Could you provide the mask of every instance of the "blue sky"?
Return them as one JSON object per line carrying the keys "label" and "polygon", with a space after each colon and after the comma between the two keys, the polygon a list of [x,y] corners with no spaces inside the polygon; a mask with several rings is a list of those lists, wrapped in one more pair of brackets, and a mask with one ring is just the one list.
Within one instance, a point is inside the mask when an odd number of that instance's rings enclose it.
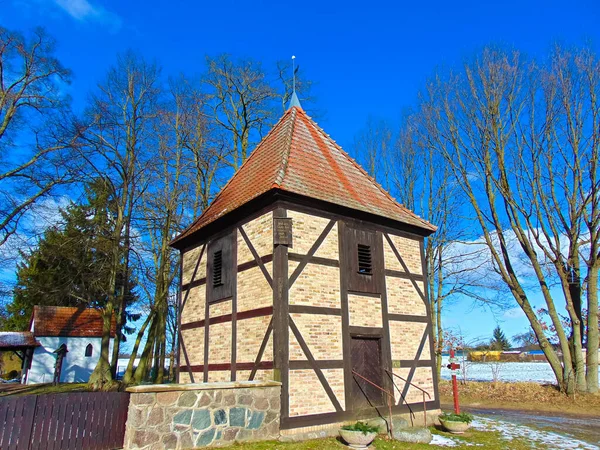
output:
{"label": "blue sky", "polygon": [[[202,71],[204,55],[224,53],[254,58],[268,65],[295,55],[307,78],[315,81],[316,107],[324,113],[319,123],[348,151],[355,135],[370,116],[388,119],[393,123],[414,103],[420,88],[437,67],[454,67],[486,44],[497,43],[512,45],[530,55],[544,54],[555,41],[572,44],[590,42],[596,47],[600,39],[600,5],[593,1],[447,1],[431,0],[427,2],[346,2],[186,1],[159,2],[152,0],[103,1],[96,0],[0,0],[0,24],[11,29],[25,30],[41,24],[58,40],[58,55],[65,65],[73,70],[74,80],[69,88],[76,109],[81,109],[89,92],[104,75],[118,52],[133,49],[162,64],[164,75],[175,75],[182,71],[191,75]],[[501,313],[497,318],[467,302],[451,305],[445,319],[448,326],[459,326],[471,337],[489,336],[498,319],[509,337],[525,329],[526,322],[517,310]]]}

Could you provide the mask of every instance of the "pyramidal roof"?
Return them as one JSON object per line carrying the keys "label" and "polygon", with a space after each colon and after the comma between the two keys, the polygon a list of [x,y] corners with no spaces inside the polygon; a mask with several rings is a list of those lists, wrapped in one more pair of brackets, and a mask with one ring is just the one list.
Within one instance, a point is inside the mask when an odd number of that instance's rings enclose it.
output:
{"label": "pyramidal roof", "polygon": [[383,217],[432,232],[437,228],[397,202],[378,184],[298,106],[291,106],[260,143],[200,217],[178,236],[172,243],[179,241],[259,196],[273,189],[300,195]]}

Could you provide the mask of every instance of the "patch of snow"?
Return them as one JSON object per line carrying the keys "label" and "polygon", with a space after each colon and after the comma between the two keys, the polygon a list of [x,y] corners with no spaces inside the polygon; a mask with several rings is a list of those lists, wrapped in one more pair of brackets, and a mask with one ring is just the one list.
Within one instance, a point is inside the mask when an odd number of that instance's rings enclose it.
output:
{"label": "patch of snow", "polygon": [[551,448],[568,449],[599,450],[600,447],[587,443],[583,441],[560,435],[554,432],[539,430],[526,426],[516,425],[508,422],[477,417],[472,423],[473,428],[484,431],[496,431],[501,433],[504,439],[508,441],[518,438],[525,438],[533,444],[540,444]]}
{"label": "patch of snow", "polygon": [[434,434],[432,440],[429,445],[444,447],[454,447],[459,445],[456,441],[448,437],[443,436]]}

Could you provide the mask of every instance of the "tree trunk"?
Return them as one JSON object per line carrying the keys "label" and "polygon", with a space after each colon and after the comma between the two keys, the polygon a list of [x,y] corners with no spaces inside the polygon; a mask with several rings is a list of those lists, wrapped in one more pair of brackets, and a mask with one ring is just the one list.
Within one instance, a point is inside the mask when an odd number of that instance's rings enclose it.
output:
{"label": "tree trunk", "polygon": [[[120,349],[120,343],[122,339],[122,332],[124,324],[124,320],[125,316],[123,311],[119,309],[116,315],[116,335],[114,341],[110,364],[111,368],[111,376],[116,380],[117,372],[118,360]],[[121,301],[118,302],[122,305]]]}
{"label": "tree trunk", "polygon": [[587,387],[587,391],[593,393],[598,392],[598,353],[599,341],[598,318],[598,265],[597,263],[589,268],[588,275],[588,279],[587,300],[588,304],[587,333],[587,370],[586,375]]}
{"label": "tree trunk", "polygon": [[[124,273],[123,285],[121,290],[121,294],[118,297],[117,322],[116,337],[111,360],[111,373],[114,379],[116,377],[117,368],[118,362],[118,358],[120,350],[120,345],[126,320],[126,315],[125,311],[126,307],[126,299],[129,294],[129,273],[130,251],[131,212],[130,211],[126,218],[125,235],[125,250]],[[128,200],[132,203],[133,199]]]}
{"label": "tree trunk", "polygon": [[88,383],[93,390],[99,390],[110,389],[112,386],[113,379],[111,375],[111,368],[109,358],[109,353],[111,324],[113,315],[113,306],[112,301],[109,300],[102,313],[103,323],[103,331],[102,335],[100,357],[96,366],[93,372],[90,376]]}
{"label": "tree trunk", "polygon": [[151,311],[146,319],[142,325],[137,335],[129,360],[128,365],[123,378],[123,382],[126,386],[131,383],[133,375],[135,360],[137,357],[137,353],[143,337],[147,328],[151,321],[154,315],[154,311]]}
{"label": "tree trunk", "polygon": [[150,328],[146,342],[141,356],[140,361],[135,371],[133,379],[135,384],[139,384],[145,380],[147,372],[149,365],[149,361],[152,355],[152,350],[155,339],[156,331],[156,321],[154,317],[151,323]]}

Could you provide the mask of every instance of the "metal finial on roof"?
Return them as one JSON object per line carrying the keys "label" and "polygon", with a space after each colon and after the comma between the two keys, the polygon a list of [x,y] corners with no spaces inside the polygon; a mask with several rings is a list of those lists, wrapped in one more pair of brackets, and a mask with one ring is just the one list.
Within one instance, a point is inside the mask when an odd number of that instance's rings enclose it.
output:
{"label": "metal finial on roof", "polygon": [[292,60],[293,80],[293,90],[288,109],[289,109],[295,106],[296,107],[301,108],[301,106],[300,102],[296,93],[296,74],[299,68],[295,66],[295,56],[292,56]]}

